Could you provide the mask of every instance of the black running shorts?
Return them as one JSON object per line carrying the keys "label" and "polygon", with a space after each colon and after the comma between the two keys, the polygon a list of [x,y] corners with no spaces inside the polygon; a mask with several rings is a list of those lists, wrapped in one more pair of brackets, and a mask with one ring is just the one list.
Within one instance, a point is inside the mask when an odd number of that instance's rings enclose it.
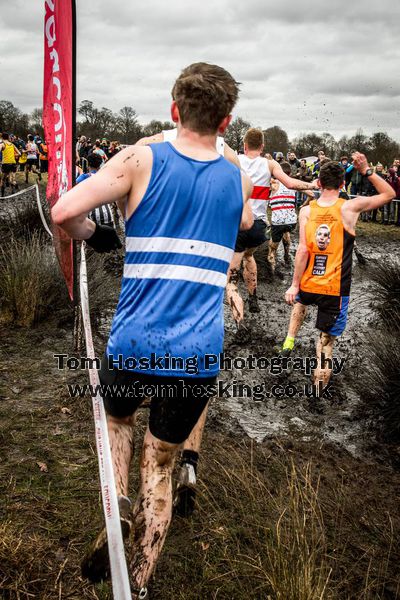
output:
{"label": "black running shorts", "polygon": [[100,381],[103,387],[103,399],[106,412],[110,415],[119,418],[130,416],[135,412],[147,397],[151,397],[149,424],[150,431],[157,439],[174,444],[181,444],[188,438],[211,397],[216,394],[216,377],[207,378],[156,376],[130,371],[113,369],[109,370],[107,357],[104,356],[99,373]]}
{"label": "black running shorts", "polygon": [[285,224],[281,225],[271,225],[271,236],[272,242],[276,243],[280,243],[283,237],[283,234],[287,232],[291,232],[296,228],[296,224],[290,224],[286,225]]}
{"label": "black running shorts", "polygon": [[318,308],[316,326],[320,331],[324,332],[336,337],[342,335],[347,323],[347,316],[349,301],[349,296],[334,296],[311,293],[300,290],[296,297],[296,301],[304,305],[316,305]]}
{"label": "black running shorts", "polygon": [[255,220],[253,226],[248,230],[243,231],[239,231],[236,242],[235,248],[235,252],[243,252],[248,249],[255,248],[259,246],[263,243],[268,240],[267,231],[267,225],[264,221],[260,219],[261,220]]}
{"label": "black running shorts", "polygon": [[2,172],[5,174],[16,172],[17,167],[16,163],[3,163],[2,166]]}
{"label": "black running shorts", "polygon": [[26,162],[28,169],[29,170],[34,166],[38,166],[38,159],[36,158],[28,158]]}

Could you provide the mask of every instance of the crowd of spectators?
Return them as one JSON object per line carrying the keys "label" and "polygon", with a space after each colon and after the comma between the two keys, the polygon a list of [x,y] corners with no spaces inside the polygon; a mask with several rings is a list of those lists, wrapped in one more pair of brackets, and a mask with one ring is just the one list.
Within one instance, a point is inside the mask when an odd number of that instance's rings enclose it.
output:
{"label": "crowd of spectators", "polygon": [[[371,211],[362,215],[362,220],[376,222],[380,221],[384,225],[394,224],[400,227],[400,159],[395,159],[390,167],[385,167],[380,163],[370,166],[376,173],[390,183],[396,193],[396,199],[383,207],[382,209]],[[319,150],[316,157],[304,158],[298,159],[294,151],[290,150],[285,158],[282,152],[278,152],[274,153],[274,157],[279,163],[285,160],[289,163],[291,170],[291,176],[300,180],[309,182],[318,177],[321,165],[332,158],[326,156],[323,150]],[[345,174],[345,184],[341,193],[343,197],[350,198],[357,195],[366,196],[371,196],[377,194],[376,190],[367,177],[362,175],[354,167],[348,156],[342,156],[339,160],[343,167]],[[297,203],[300,207],[306,197],[299,191],[297,197]]]}
{"label": "crowd of spectators", "polygon": [[[1,188],[0,193],[3,197],[7,185],[14,189],[19,189],[16,180],[11,175],[17,171],[25,172],[25,182],[29,183],[29,174],[32,173],[40,179],[42,174],[48,171],[48,150],[46,142],[37,135],[28,135],[26,140],[12,134],[2,133],[0,140]],[[400,227],[400,159],[395,159],[392,165],[386,167],[380,163],[371,166],[378,175],[387,180],[396,192],[396,199],[381,209],[363,215],[363,220],[379,221],[385,225],[394,224]],[[76,139],[76,177],[89,172],[89,164],[88,159],[91,154],[96,154],[100,157],[102,165],[124,147],[117,141],[110,141],[105,138],[98,139],[93,143],[90,138],[83,135]],[[289,150],[286,156],[281,152],[274,152],[273,157],[279,162],[285,161],[289,163],[292,177],[309,182],[318,177],[321,164],[330,158],[326,156],[324,150],[319,150],[315,157],[298,158],[293,150]],[[356,195],[372,196],[377,192],[366,176],[362,176],[353,166],[348,156],[342,156],[339,160],[345,170],[345,185],[342,191],[342,196],[351,198]],[[296,204],[301,205],[305,198],[302,193],[298,191]],[[8,150],[10,142],[15,150],[10,154]],[[3,161],[3,154],[7,157]],[[272,158],[271,154],[266,157]]]}

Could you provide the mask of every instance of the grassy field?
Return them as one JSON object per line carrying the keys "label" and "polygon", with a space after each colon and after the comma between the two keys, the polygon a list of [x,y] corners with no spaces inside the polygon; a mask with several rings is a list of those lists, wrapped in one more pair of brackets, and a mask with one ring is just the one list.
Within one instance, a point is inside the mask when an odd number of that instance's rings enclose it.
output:
{"label": "grassy field", "polygon": [[[217,400],[206,432],[199,473],[199,498],[196,512],[190,520],[174,519],[150,589],[152,599],[175,600],[323,600],[395,600],[400,595],[400,517],[399,513],[400,473],[378,456],[355,458],[339,446],[311,439],[307,442],[287,437],[270,438],[259,445],[226,420],[226,414]],[[50,287],[34,286],[27,297],[20,292],[33,277],[49,248],[46,240],[28,239],[27,243],[37,254],[18,252],[11,266],[3,254],[1,294],[2,300],[0,339],[0,591],[1,600],[112,599],[109,582],[93,586],[81,578],[79,564],[86,549],[103,523],[90,398],[71,399],[67,392],[66,383],[87,383],[86,372],[58,371],[53,353],[72,353],[72,317],[55,263],[49,260],[47,271]],[[92,311],[95,316],[115,305],[119,279],[110,273],[102,261],[90,265]],[[140,411],[135,446],[140,447],[147,416],[146,409]],[[361,224],[361,236],[376,236],[379,225]],[[6,224],[0,225],[3,249],[12,243]],[[137,460],[132,469],[132,499],[138,486]],[[98,334],[95,347],[100,355],[105,341]],[[23,279],[16,276],[18,260],[26,271]],[[58,290],[56,298],[50,296],[49,290]],[[19,319],[19,305],[25,320]],[[17,246],[25,236],[21,232]]]}

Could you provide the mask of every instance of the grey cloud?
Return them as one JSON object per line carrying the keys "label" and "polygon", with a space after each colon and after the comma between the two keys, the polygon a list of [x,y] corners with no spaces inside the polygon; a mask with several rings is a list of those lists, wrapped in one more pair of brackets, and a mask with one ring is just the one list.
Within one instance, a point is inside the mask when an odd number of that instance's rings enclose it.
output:
{"label": "grey cloud", "polygon": [[[222,64],[242,83],[241,97],[235,112],[255,124],[267,127],[278,123],[292,136],[302,131],[331,131],[335,136],[354,132],[359,126],[369,131],[383,129],[394,135],[400,134],[396,122],[399,115],[396,104],[400,89],[394,74],[398,72],[399,60],[397,33],[400,4],[385,0],[367,7],[363,0],[338,0],[327,5],[310,0],[296,3],[291,0],[248,0],[240,3],[224,0],[189,3],[185,0],[151,0],[141,3],[98,1],[78,1],[78,100],[91,99],[98,107],[107,106],[116,110],[127,104],[134,107],[143,123],[153,118],[169,119],[170,91],[173,81],[185,65],[200,60]],[[22,109],[28,111],[42,103],[43,2],[32,2],[26,10],[26,0],[14,0],[0,11],[0,24],[3,34],[0,40],[1,98],[9,99]],[[15,44],[18,50],[10,55],[8,47]]]}

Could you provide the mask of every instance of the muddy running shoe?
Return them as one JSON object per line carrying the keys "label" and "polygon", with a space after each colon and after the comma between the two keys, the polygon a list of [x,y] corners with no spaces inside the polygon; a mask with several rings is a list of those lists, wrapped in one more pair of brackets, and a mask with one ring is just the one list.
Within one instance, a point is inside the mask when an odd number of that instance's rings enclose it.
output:
{"label": "muddy running shoe", "polygon": [[149,596],[148,591],[146,587],[138,588],[131,587],[132,596],[132,600],[149,600]]}
{"label": "muddy running shoe", "polygon": [[186,518],[190,517],[194,512],[196,500],[196,485],[197,481],[194,466],[188,463],[183,463],[179,469],[178,478],[173,504],[173,508],[174,512],[181,517]]}
{"label": "muddy running shoe", "polygon": [[283,349],[282,346],[276,345],[273,348],[273,350],[274,354],[280,357],[285,358],[289,357],[291,354],[293,350],[288,348]]}
{"label": "muddy running shoe", "polygon": [[[81,570],[82,576],[95,583],[110,577],[110,569],[106,528],[104,528],[97,537],[89,551],[83,559],[81,563]],[[132,528],[132,508],[131,501],[126,496],[120,496],[118,500],[122,533],[124,540],[128,538]]]}
{"label": "muddy running shoe", "polygon": [[249,295],[248,300],[249,313],[258,313],[260,312],[260,308],[258,303],[258,299],[256,295],[257,294],[252,295]]}

